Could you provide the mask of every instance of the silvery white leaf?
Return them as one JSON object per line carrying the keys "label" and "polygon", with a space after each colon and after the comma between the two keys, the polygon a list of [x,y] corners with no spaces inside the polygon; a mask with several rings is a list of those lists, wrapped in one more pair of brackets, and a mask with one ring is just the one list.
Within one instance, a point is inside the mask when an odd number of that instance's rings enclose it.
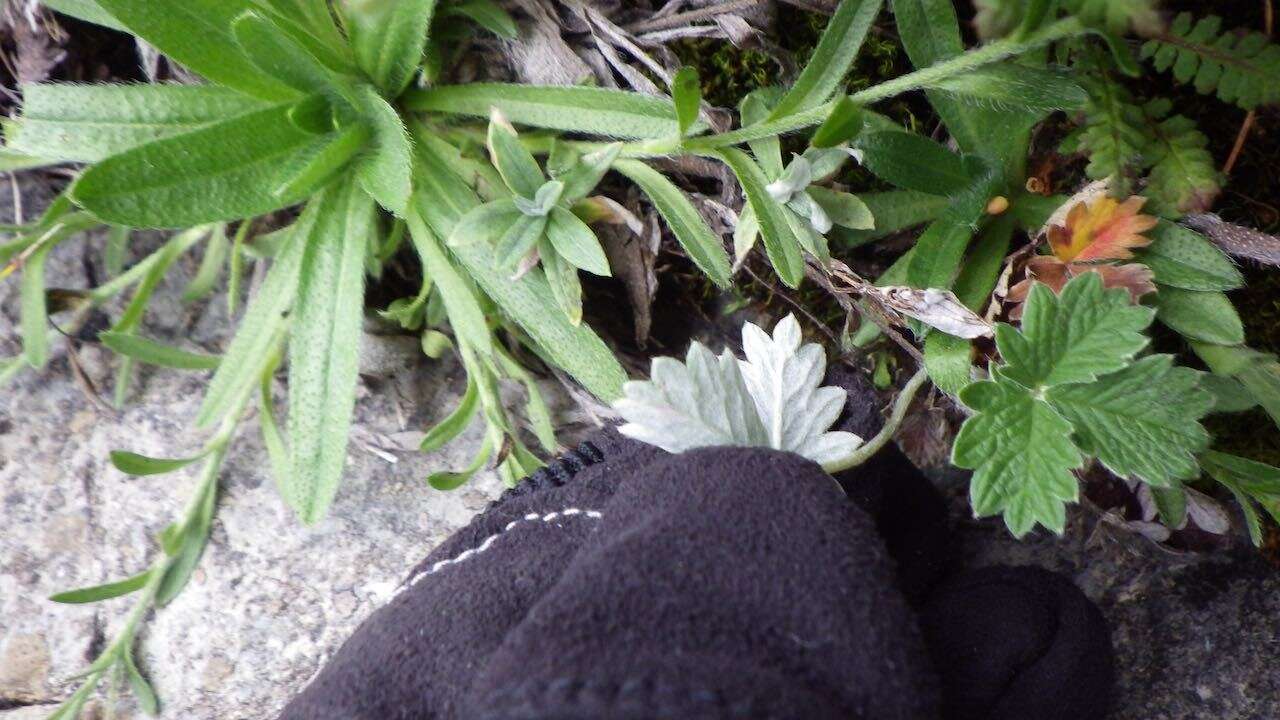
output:
{"label": "silvery white leaf", "polygon": [[811,197],[808,192],[801,190],[793,195],[787,206],[799,215],[807,220],[814,231],[821,235],[825,235],[830,231],[834,224],[824,208]]}
{"label": "silvery white leaf", "polygon": [[1188,517],[1197,527],[1211,534],[1224,535],[1229,532],[1231,524],[1229,516],[1218,501],[1192,488],[1186,487]]}
{"label": "silvery white leaf", "polygon": [[772,337],[750,322],[744,326],[743,345],[748,359],[740,362],[729,350],[716,357],[700,343],[691,345],[684,364],[672,358],[658,358],[653,361],[650,380],[626,382],[623,396],[614,406],[627,422],[619,428],[623,434],[673,452],[714,445],[765,447],[793,452],[821,464],[844,459],[863,442],[853,433],[828,431],[843,409],[846,394],[842,388],[821,386],[826,361],[821,347],[815,344],[802,345],[799,325],[791,315],[776,325]]}
{"label": "silvery white leaf", "polygon": [[789,202],[794,195],[808,187],[813,179],[811,163],[802,156],[796,156],[778,179],[766,186],[766,190],[772,199],[782,204]]}

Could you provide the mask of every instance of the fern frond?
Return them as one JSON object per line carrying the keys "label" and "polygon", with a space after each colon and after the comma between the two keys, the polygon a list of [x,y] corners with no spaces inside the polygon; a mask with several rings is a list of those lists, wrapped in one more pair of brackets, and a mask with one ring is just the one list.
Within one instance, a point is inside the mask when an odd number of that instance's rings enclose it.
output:
{"label": "fern frond", "polygon": [[1221,17],[1209,15],[1194,23],[1191,13],[1183,12],[1177,16],[1167,31],[1146,42],[1141,50],[1141,56],[1162,72],[1171,69],[1176,80],[1181,83],[1191,83],[1200,94],[1215,93],[1222,101],[1235,104],[1245,109],[1280,102],[1280,45],[1272,43],[1261,33],[1221,32]]}
{"label": "fern frond", "polygon": [[1130,177],[1145,167],[1143,156],[1151,141],[1146,116],[1127,90],[1100,74],[1081,82],[1089,96],[1084,112],[1083,126],[1064,141],[1062,151],[1067,153],[1084,152],[1090,157],[1085,174],[1091,179],[1100,179],[1111,176],[1120,179]]}
{"label": "fern frond", "polygon": [[1151,139],[1146,150],[1145,159],[1150,165],[1145,193],[1151,200],[1151,209],[1160,214],[1170,216],[1207,210],[1221,190],[1219,173],[1212,156],[1207,149],[1208,139],[1189,118],[1181,115],[1168,116],[1173,104],[1168,99],[1158,99],[1150,102],[1143,108],[1149,120]]}

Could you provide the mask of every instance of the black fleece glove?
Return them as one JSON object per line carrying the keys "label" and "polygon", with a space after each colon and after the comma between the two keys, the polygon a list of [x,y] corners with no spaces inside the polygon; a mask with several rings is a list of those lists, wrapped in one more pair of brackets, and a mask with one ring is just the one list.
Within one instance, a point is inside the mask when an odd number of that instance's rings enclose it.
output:
{"label": "black fleece glove", "polygon": [[[1110,684],[1110,642],[1097,611],[1066,581],[1040,583],[1038,571],[1005,569],[1014,582],[979,583],[981,594],[972,596],[960,580],[929,591],[943,577],[950,551],[943,499],[894,448],[836,481],[799,456],[767,450],[712,448],[672,456],[607,430],[509,491],[415,568],[399,594],[364,623],[305,691],[284,709],[284,720],[446,719],[539,720],[590,718],[856,718],[1034,717],[1040,720],[1101,718]],[[831,377],[851,393],[843,428],[870,437],[879,421],[873,392],[858,375]],[[927,649],[902,586],[923,611]],[[1104,699],[1102,705],[1069,702],[1080,695]],[[1044,709],[1043,697],[1065,699]],[[1081,672],[1090,662],[1106,672]],[[1097,621],[1073,626],[1073,616]]]}

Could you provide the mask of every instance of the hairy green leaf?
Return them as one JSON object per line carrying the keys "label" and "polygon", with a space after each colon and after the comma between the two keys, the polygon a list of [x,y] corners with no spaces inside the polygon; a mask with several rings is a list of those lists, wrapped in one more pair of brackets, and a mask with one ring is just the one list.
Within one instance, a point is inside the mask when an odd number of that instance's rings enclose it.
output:
{"label": "hairy green leaf", "polygon": [[287,99],[296,95],[291,88],[261,71],[239,52],[232,33],[232,22],[250,7],[250,0],[95,0],[100,6],[134,33],[158,48],[161,52],[216,83],[255,96],[270,100]]}
{"label": "hairy green leaf", "polygon": [[1120,477],[1136,477],[1155,486],[1168,487],[1178,480],[1192,480],[1200,474],[1195,454],[1207,446],[1210,437],[1198,421],[1212,406],[1212,397],[1198,386],[1197,372],[1173,365],[1171,355],[1147,356],[1119,371],[1102,377],[1091,383],[1058,385],[1046,392],[1047,401],[1074,426],[1076,444],[1085,452],[1098,458],[1107,468]]}
{"label": "hairy green leaf", "polygon": [[961,157],[923,136],[909,132],[888,131],[861,134],[853,144],[861,153],[860,163],[878,177],[900,188],[938,195],[947,195],[958,192],[971,184],[973,180]]}
{"label": "hairy green leaf", "polygon": [[880,238],[936,219],[948,207],[949,199],[945,196],[928,194],[912,190],[893,190],[876,193],[866,193],[859,196],[874,218],[875,228],[868,230],[834,230],[831,237],[848,246],[855,247]]}
{"label": "hairy green leaf", "polygon": [[1230,258],[1215,245],[1201,234],[1171,222],[1162,221],[1151,232],[1152,244],[1137,251],[1137,260],[1151,268],[1155,281],[1163,285],[1198,291],[1230,290],[1241,287],[1244,281],[1242,275]]}
{"label": "hairy green leaf", "polygon": [[501,37],[508,39],[515,39],[519,33],[519,29],[516,23],[509,13],[493,0],[465,0],[461,2],[448,4],[445,9],[449,14],[455,14],[465,16],[480,26]]}
{"label": "hairy green leaf", "polygon": [[837,7],[803,71],[769,116],[769,120],[774,120],[824,104],[839,88],[859,52],[867,33],[881,10],[882,0],[843,0]]}
{"label": "hairy green leaf", "polygon": [[220,276],[228,255],[230,244],[224,225],[220,225],[211,232],[206,243],[201,262],[196,274],[189,283],[182,296],[182,301],[187,303],[197,301],[212,292]]}
{"label": "hairy green leaf", "polygon": [[[471,287],[455,268],[435,234],[415,211],[411,211],[408,218],[408,225],[413,242],[427,273],[439,289],[455,334],[473,350],[484,356],[492,355],[492,341],[485,316]],[[484,271],[488,275],[493,275],[492,262]],[[506,277],[499,277],[500,281],[507,282]]]}
{"label": "hairy green leaf", "polygon": [[598,239],[586,224],[571,212],[561,207],[552,209],[546,229],[547,237],[551,245],[564,260],[575,267],[600,276],[611,276],[608,261]]}
{"label": "hairy green leaf", "polygon": [[[577,86],[539,86],[490,83],[473,83],[465,85],[449,86],[407,92],[402,101],[407,110],[451,113],[487,118],[495,108],[514,123],[570,132],[578,132],[609,137],[641,139],[657,139],[675,135],[679,131],[674,104],[662,98],[617,90]],[[700,130],[696,123],[691,132]]]}
{"label": "hairy green leaf", "polygon": [[235,91],[213,86],[165,84],[98,85],[61,83],[24,84],[21,120],[14,121],[6,135],[7,147],[42,158],[76,162],[95,162],[152,141],[201,128],[217,122],[263,109],[265,103]]}
{"label": "hairy green leaf", "polygon": [[1180,334],[1191,339],[1222,345],[1241,345],[1245,340],[1243,324],[1234,306],[1226,295],[1220,292],[1191,291],[1172,287],[1161,287],[1154,297],[1154,304],[1157,309],[1157,319]]}
{"label": "hairy green leaf", "polygon": [[262,14],[254,11],[246,11],[232,22],[233,37],[246,57],[266,75],[285,83],[296,90],[306,94],[321,92],[331,89],[333,84],[333,73],[294,38]]}
{"label": "hairy green leaf", "polygon": [[125,27],[108,12],[95,0],[42,0],[42,4],[58,12],[84,21],[120,31],[126,31]]}
{"label": "hairy green leaf", "polygon": [[508,188],[516,194],[528,199],[533,199],[546,179],[541,169],[533,156],[520,141],[516,132],[501,113],[495,110],[490,119],[487,138],[490,160],[501,175]]}
{"label": "hairy green leaf", "polygon": [[343,472],[358,375],[358,348],[364,296],[364,261],[368,238],[376,229],[376,209],[372,201],[354,185],[328,190],[314,201],[320,206],[312,233],[306,236],[289,347],[289,431],[291,447],[291,475],[282,489],[283,497],[305,523],[311,524],[323,518],[337,490]]}
{"label": "hairy green leaf", "polygon": [[814,133],[810,142],[813,148],[831,148],[853,140],[862,130],[865,122],[862,107],[847,96],[842,96],[827,117]]}
{"label": "hairy green leaf", "polygon": [[639,161],[629,160],[620,160],[613,166],[621,173],[636,184],[648,197],[691,259],[718,286],[725,289],[730,283],[730,264],[722,243],[712,232],[685,194],[658,171]]}
{"label": "hairy green leaf", "polygon": [[396,97],[408,86],[421,62],[429,28],[436,6],[436,0],[338,0],[338,8],[347,22],[346,26],[358,64],[380,89],[390,97]]}
{"label": "hairy green leaf", "polygon": [[355,168],[360,185],[388,211],[403,217],[407,211],[413,183],[412,148],[406,129],[395,109],[377,93],[371,85],[360,84],[353,90],[358,101],[357,110],[373,130],[375,147],[363,158],[357,161]]}
{"label": "hairy green leaf", "polygon": [[717,154],[730,168],[739,180],[763,237],[767,254],[779,277],[788,287],[797,288],[804,276],[804,260],[800,251],[800,245],[786,217],[786,209],[770,196],[766,188],[768,181],[758,165],[742,151],[727,147]]}
{"label": "hairy green leaf", "polygon": [[291,177],[289,163],[328,141],[299,129],[288,119],[289,106],[276,106],[175,136],[151,142],[106,159],[85,171],[70,191],[73,199],[99,218],[117,224],[135,227],[184,227],[263,214],[298,202],[303,196],[278,196],[274,193]]}

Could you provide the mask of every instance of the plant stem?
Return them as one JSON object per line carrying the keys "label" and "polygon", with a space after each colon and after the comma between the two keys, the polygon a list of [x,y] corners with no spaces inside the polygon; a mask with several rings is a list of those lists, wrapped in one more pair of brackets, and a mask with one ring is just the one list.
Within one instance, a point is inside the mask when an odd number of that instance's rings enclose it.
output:
{"label": "plant stem", "polygon": [[895,400],[890,417],[877,435],[859,447],[847,457],[825,465],[824,469],[829,473],[839,472],[862,464],[887,444],[900,427],[908,409],[916,394],[928,378],[927,370],[920,368],[905,385]]}

